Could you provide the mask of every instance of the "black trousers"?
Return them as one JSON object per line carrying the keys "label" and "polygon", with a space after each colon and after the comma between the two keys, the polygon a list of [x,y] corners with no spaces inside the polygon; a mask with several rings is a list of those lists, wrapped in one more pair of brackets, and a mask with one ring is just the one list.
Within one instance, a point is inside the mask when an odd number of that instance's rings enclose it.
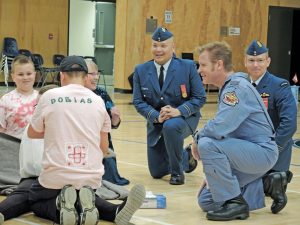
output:
{"label": "black trousers", "polygon": [[32,184],[36,179],[37,178],[22,178],[20,182],[16,189],[5,199],[1,202],[0,203],[0,214],[1,212],[4,216],[5,221],[6,220],[17,217],[23,214],[30,212],[30,207],[28,199],[30,189]]}
{"label": "black trousers", "polygon": [[[59,224],[60,222],[60,215],[57,209],[56,204],[56,198],[60,193],[61,189],[50,189],[43,187],[36,179],[32,185],[29,194],[29,202],[31,205],[31,210],[38,216],[42,218],[47,219]],[[96,195],[96,200],[95,204],[97,209],[99,213],[100,219],[109,221],[113,222],[115,219],[117,210],[120,205],[113,204],[103,199]],[[74,204],[78,212],[78,207],[76,207],[77,203]]]}

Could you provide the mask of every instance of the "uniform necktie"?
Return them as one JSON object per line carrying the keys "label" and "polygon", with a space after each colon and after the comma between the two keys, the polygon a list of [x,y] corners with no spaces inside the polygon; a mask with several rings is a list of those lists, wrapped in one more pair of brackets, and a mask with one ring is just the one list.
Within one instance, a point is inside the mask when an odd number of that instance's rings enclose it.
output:
{"label": "uniform necktie", "polygon": [[255,82],[252,82],[252,84],[255,88],[257,86]]}
{"label": "uniform necktie", "polygon": [[164,68],[162,65],[160,68],[159,83],[161,90],[164,82],[164,74],[163,70],[164,72]]}

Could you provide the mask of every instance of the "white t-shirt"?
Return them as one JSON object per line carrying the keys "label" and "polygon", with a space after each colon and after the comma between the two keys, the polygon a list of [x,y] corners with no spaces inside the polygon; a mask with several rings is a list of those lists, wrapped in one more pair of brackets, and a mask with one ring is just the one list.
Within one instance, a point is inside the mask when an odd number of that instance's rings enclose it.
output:
{"label": "white t-shirt", "polygon": [[21,178],[36,177],[40,175],[42,167],[42,158],[44,150],[44,139],[32,139],[28,137],[27,132],[29,124],[25,129],[21,140],[19,155],[20,173]]}
{"label": "white t-shirt", "polygon": [[102,99],[90,90],[80,85],[71,84],[66,86],[50,90],[43,94],[40,99],[32,118],[31,124],[34,130],[38,132],[44,132],[44,151],[42,163],[42,171],[39,177],[39,181],[42,186],[52,189],[61,189],[64,185],[69,184],[73,185],[76,189],[80,189],[83,185],[88,185],[95,189],[100,187],[102,175],[104,174],[104,167],[102,163],[103,154],[100,148],[100,132],[110,132],[111,128],[111,122]]}
{"label": "white t-shirt", "polygon": [[34,108],[36,104],[36,100],[38,95],[38,91],[34,90],[31,95],[26,96],[20,93],[16,89],[2,96],[0,100],[0,132],[2,132],[15,137],[21,139],[25,128],[28,124],[33,114]]}

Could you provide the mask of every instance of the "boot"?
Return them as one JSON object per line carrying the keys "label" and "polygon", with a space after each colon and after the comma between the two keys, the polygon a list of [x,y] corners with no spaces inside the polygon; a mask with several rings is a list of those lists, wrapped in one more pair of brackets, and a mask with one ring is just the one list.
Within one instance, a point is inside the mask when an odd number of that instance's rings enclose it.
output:
{"label": "boot", "polygon": [[243,220],[249,217],[249,207],[242,195],[240,195],[232,199],[226,201],[221,207],[221,208],[215,211],[209,211],[206,216],[208,220],[221,221],[227,221],[236,219],[240,219]]}
{"label": "boot", "polygon": [[287,174],[286,172],[272,172],[272,173],[265,175],[263,179],[264,189],[266,196],[270,196],[273,200],[273,202],[271,206],[271,210],[273,214],[277,214],[279,212],[284,208],[287,203],[287,197],[285,192],[288,181]]}

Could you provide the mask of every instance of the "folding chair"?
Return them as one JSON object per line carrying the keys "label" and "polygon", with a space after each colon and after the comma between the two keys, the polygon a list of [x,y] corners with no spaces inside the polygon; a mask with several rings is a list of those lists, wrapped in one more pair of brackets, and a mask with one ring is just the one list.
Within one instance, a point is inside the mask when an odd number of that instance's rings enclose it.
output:
{"label": "folding chair", "polygon": [[53,83],[54,83],[60,86],[60,80],[59,67],[62,61],[65,57],[64,55],[58,54],[54,54],[53,57],[53,64],[57,69],[57,74],[56,72],[53,78]]}
{"label": "folding chair", "polygon": [[1,69],[4,73],[5,82],[8,87],[8,78],[11,68],[11,64],[14,58],[18,55],[19,55],[17,42],[15,38],[9,37],[5,37],[4,40],[2,55],[2,62]]}
{"label": "folding chair", "polygon": [[47,80],[48,75],[51,75],[53,80],[53,73],[57,72],[59,70],[56,68],[51,68],[43,67],[44,60],[41,54],[32,54],[32,59],[35,66],[36,71],[39,71],[41,75],[36,87],[39,87],[40,83],[42,88]]}
{"label": "folding chair", "polygon": [[60,64],[65,57],[64,55],[58,54],[54,54],[53,57],[53,62],[54,66],[58,67],[59,65],[60,67]]}
{"label": "folding chair", "polygon": [[31,51],[30,51],[26,49],[19,49],[19,54],[24,55],[28,57],[32,60],[32,55]]}

